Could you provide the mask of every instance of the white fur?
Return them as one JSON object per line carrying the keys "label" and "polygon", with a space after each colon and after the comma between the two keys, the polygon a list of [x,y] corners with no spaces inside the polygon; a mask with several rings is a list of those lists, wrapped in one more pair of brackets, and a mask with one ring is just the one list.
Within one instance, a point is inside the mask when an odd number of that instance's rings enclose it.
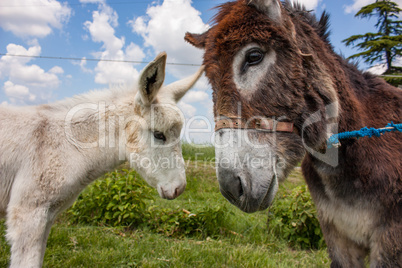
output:
{"label": "white fur", "polygon": [[[156,187],[161,197],[171,199],[176,197],[184,191],[186,182],[179,138],[183,122],[183,117],[175,105],[179,98],[175,94],[182,96],[190,89],[202,73],[203,67],[190,79],[184,80],[179,93],[168,94],[171,89],[162,88],[166,58],[166,54],[162,53],[145,68],[141,76],[138,90],[112,90],[101,92],[92,92],[52,104],[33,107],[0,107],[0,217],[6,217],[7,231],[6,237],[11,246],[11,267],[38,267],[42,265],[48,235],[53,222],[58,214],[72,204],[78,195],[89,183],[128,159],[134,167],[152,187]],[[168,160],[171,165],[144,165],[144,159],[156,163],[162,159]],[[153,131],[163,132],[166,138],[166,142],[154,138]],[[156,80],[151,84],[143,84],[147,77],[151,77],[157,72]]]}
{"label": "white fur", "polygon": [[[244,98],[250,99],[253,93],[259,88],[258,86],[266,75],[270,67],[273,66],[276,60],[276,54],[274,50],[267,51],[265,49],[254,43],[250,43],[239,51],[235,56],[233,62],[232,68],[234,76],[234,81],[237,89]],[[254,66],[250,66],[246,73],[241,72],[242,65],[244,61],[247,51],[253,48],[259,48],[263,51],[265,51],[265,55],[263,61],[259,64]]]}
{"label": "white fur", "polygon": [[[379,223],[374,221],[375,217],[373,217],[373,208],[369,205],[362,202],[359,202],[352,205],[345,203],[341,200],[334,198],[329,201],[317,202],[317,208],[320,214],[321,220],[333,223],[338,231],[358,244],[368,248],[370,245],[371,237],[378,227]],[[329,195],[328,191],[325,192]]]}

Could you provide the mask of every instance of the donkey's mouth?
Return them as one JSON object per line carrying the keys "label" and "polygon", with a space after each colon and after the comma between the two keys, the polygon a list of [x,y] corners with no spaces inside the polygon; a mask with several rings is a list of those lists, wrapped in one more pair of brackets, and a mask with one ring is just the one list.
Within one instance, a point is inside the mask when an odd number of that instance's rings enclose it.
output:
{"label": "donkey's mouth", "polygon": [[278,180],[276,174],[275,174],[273,179],[272,180],[265,196],[259,206],[259,209],[257,210],[261,211],[266,209],[271,206],[272,203],[278,189]]}

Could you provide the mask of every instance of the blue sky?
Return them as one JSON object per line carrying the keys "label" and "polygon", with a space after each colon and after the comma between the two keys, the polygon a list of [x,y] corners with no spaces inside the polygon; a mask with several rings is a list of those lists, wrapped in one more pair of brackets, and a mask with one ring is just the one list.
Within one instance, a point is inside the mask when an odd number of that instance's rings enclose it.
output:
{"label": "blue sky", "polygon": [[[208,28],[208,23],[215,12],[212,8],[226,1],[220,0],[162,0],[156,1],[134,0],[69,0],[65,1],[47,0],[2,0],[0,4],[0,54],[65,58],[63,59],[52,59],[8,56],[0,55],[0,105],[33,105],[51,102],[91,90],[115,87],[128,87],[133,85],[145,64],[117,62],[89,61],[89,59],[101,59],[146,62],[150,61],[161,51],[167,51],[169,63],[194,64],[201,64],[202,51],[196,49],[183,41],[185,31],[201,33]],[[363,6],[375,1],[373,0],[300,0],[310,9],[314,9],[319,16],[326,9],[331,14],[331,40],[336,50],[346,56],[358,52],[344,46],[341,41],[349,36],[374,30],[375,19],[369,20],[354,19],[354,14]],[[212,118],[212,109],[211,92],[207,81],[204,77],[179,104],[187,119],[197,116]],[[198,67],[187,65],[167,65],[166,84],[185,77],[196,71]],[[361,64],[362,70],[369,67]],[[401,6],[402,0],[397,1]]]}

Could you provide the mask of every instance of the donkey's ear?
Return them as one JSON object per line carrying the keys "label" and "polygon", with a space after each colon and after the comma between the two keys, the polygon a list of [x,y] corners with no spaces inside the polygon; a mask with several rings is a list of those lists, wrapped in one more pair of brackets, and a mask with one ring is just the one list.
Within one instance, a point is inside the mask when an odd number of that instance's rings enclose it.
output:
{"label": "donkey's ear", "polygon": [[187,92],[190,88],[191,89],[204,72],[204,66],[201,66],[198,70],[197,72],[190,76],[181,80],[174,82],[162,88],[161,95],[162,95],[167,98],[172,99],[177,103]]}
{"label": "donkey's ear", "polygon": [[161,52],[163,53],[158,54],[156,58],[145,67],[140,76],[139,83],[139,90],[138,94],[141,100],[142,104],[146,105],[150,105],[154,101],[159,90],[162,86],[165,76],[165,70],[166,60],[167,56],[165,52]]}
{"label": "donkey's ear", "polygon": [[201,34],[193,34],[188,32],[186,33],[184,38],[185,40],[186,41],[196,47],[202,49],[204,49],[206,44],[206,40],[209,30]]}
{"label": "donkey's ear", "polygon": [[248,5],[253,6],[258,10],[263,13],[265,14],[271,19],[277,22],[281,22],[281,4],[279,0],[248,0]]}

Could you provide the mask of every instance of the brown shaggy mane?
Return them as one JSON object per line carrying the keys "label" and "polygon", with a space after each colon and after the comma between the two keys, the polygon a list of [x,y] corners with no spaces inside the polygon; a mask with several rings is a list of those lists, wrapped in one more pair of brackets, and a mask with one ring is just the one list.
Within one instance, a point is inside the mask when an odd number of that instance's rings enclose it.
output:
{"label": "brown shaggy mane", "polygon": [[[293,4],[290,0],[282,1],[283,7],[288,11],[291,16],[297,16],[304,21],[313,27],[317,33],[326,43],[330,45],[330,41],[329,38],[331,31],[329,30],[330,26],[330,15],[325,11],[321,14],[320,20],[317,20],[316,14],[311,10],[307,10],[305,6],[298,2]],[[222,21],[225,16],[227,16],[232,8],[231,7],[236,4],[237,1],[230,1],[217,6],[215,8],[218,12],[211,18],[210,22],[213,26],[217,24]]]}
{"label": "brown shaggy mane", "polygon": [[320,20],[317,20],[316,14],[311,10],[307,10],[305,6],[299,2],[295,3],[290,2],[290,0],[283,1],[284,8],[288,11],[291,16],[297,16],[313,27],[317,33],[322,39],[324,41],[328,44],[330,44],[329,38],[330,34],[330,15],[325,11],[321,14]]}

